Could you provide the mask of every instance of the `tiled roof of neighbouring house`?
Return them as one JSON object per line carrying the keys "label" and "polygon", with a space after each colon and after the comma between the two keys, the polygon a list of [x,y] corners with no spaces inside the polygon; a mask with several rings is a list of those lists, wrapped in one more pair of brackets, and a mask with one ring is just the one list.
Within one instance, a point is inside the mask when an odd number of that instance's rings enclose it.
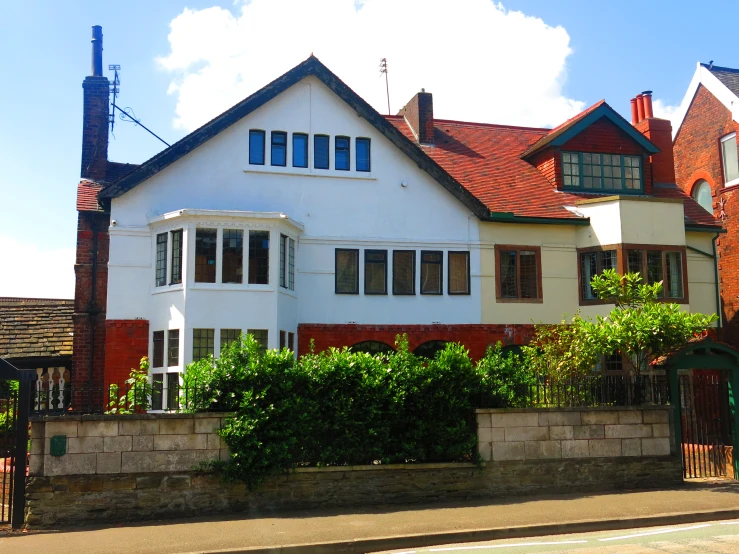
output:
{"label": "tiled roof of neighbouring house", "polygon": [[97,197],[98,193],[104,186],[95,182],[82,179],[78,185],[77,194],[77,211],[102,211],[98,204]]}
{"label": "tiled roof of neighbouring house", "polygon": [[739,69],[727,68],[726,67],[712,66],[708,64],[700,64],[706,68],[723,84],[736,95],[739,96]]}
{"label": "tiled roof of neighbouring house", "polygon": [[72,356],[73,322],[74,300],[58,299],[16,298],[0,297],[0,357],[10,360],[20,358]]}
{"label": "tiled roof of neighbouring house", "polygon": [[[422,150],[493,212],[511,212],[518,216],[566,219],[579,219],[564,206],[574,206],[578,200],[601,197],[602,194],[575,193],[558,191],[539,170],[521,157],[524,152],[556,130],[442,120],[435,119],[434,146],[421,145]],[[718,222],[693,199],[676,186],[672,187],[654,187],[652,196],[660,198],[678,198],[684,200],[686,223],[698,225],[718,226]],[[403,116],[385,116],[388,120],[409,138],[413,140],[413,134]],[[577,115],[571,122],[581,118]],[[590,113],[590,108],[583,113]]]}

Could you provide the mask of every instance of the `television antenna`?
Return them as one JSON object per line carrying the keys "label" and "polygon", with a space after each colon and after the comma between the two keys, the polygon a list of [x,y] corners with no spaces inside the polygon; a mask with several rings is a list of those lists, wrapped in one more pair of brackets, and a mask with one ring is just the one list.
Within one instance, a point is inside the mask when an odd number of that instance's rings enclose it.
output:
{"label": "television antenna", "polygon": [[389,94],[388,76],[387,59],[385,58],[381,58],[380,63],[380,75],[385,74],[386,86],[387,103],[388,109],[388,115],[391,115],[390,107]]}

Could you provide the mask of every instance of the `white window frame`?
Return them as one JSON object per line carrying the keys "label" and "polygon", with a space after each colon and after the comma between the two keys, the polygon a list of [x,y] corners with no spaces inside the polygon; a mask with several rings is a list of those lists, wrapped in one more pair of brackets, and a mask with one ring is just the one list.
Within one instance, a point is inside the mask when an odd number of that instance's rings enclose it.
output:
{"label": "white window frame", "polygon": [[[724,155],[724,143],[729,141],[733,139],[736,140],[737,136],[736,132],[732,132],[720,138],[721,147],[720,156],[721,154],[722,175],[724,182],[724,187],[727,188],[732,186],[739,185],[739,177],[726,182],[726,161]],[[737,170],[739,174],[739,167],[737,167]],[[739,166],[739,160],[737,165]]]}

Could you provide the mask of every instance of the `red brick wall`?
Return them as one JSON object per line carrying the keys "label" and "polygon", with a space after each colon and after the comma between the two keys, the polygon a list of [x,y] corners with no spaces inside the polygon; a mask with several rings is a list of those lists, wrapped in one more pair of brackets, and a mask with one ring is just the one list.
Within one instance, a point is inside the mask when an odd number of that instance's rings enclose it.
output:
{"label": "red brick wall", "polygon": [[650,156],[650,160],[653,180],[656,183],[675,183],[675,172],[672,139],[672,128],[669,120],[654,118],[649,118],[637,123],[636,128],[642,133],[656,146],[660,149],[659,153]]}
{"label": "red brick wall", "polygon": [[106,330],[105,337],[105,364],[104,379],[106,384],[110,383],[123,384],[129,375],[132,368],[139,369],[141,357],[148,356],[149,334],[149,320],[106,320],[105,325]]}
{"label": "red brick wall", "polygon": [[426,341],[441,340],[461,343],[469,350],[472,359],[482,358],[488,346],[500,340],[504,345],[527,344],[533,336],[534,330],[532,324],[510,325],[491,325],[473,324],[445,325],[387,325],[299,324],[298,329],[298,354],[303,355],[309,351],[311,338],[315,341],[315,351],[321,351],[331,347],[351,346],[360,342],[371,340],[380,341],[394,347],[396,335],[403,333],[407,334],[411,351]]}
{"label": "red brick wall", "polygon": [[724,200],[725,219],[723,225],[727,232],[718,239],[720,289],[725,330],[724,339],[735,347],[739,347],[739,246],[739,187],[727,189],[723,188],[723,172],[720,147],[720,137],[739,130],[739,124],[733,121],[730,111],[703,86],[699,87],[674,142],[676,182],[686,193],[691,194],[694,186],[699,179],[705,179],[711,187],[714,199],[714,214],[720,216],[719,201]]}
{"label": "red brick wall", "polygon": [[109,81],[106,77],[90,76],[83,81],[83,132],[81,166],[81,177],[97,181],[106,179],[108,146],[109,102]]}
{"label": "red brick wall", "polygon": [[399,115],[403,115],[411,126],[421,144],[433,144],[434,140],[434,128],[433,101],[431,93],[419,92],[412,98],[404,108],[400,110]]}
{"label": "red brick wall", "polygon": [[[105,351],[105,313],[107,293],[109,238],[108,233],[109,215],[96,212],[79,212],[78,217],[77,242],[75,270],[75,294],[72,383],[77,387],[89,381],[91,374],[94,386],[102,386]],[[97,237],[96,288],[94,298],[92,289],[93,271],[93,254],[95,241]]]}

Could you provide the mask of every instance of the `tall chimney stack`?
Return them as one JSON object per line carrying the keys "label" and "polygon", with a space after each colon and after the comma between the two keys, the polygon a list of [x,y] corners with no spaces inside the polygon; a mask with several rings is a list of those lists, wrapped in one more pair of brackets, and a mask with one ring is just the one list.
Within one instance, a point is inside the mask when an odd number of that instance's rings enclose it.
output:
{"label": "tall chimney stack", "polygon": [[[655,118],[653,114],[652,91],[644,91],[631,100],[632,106],[632,124],[661,151],[650,156],[653,182],[657,183],[672,184],[676,183],[675,174],[671,122],[665,119]],[[637,117],[635,122],[633,110],[634,102],[637,106]]]}
{"label": "tall chimney stack", "polygon": [[83,128],[81,166],[81,177],[95,181],[102,181],[106,179],[108,148],[109,103],[109,80],[103,76],[102,62],[103,38],[101,26],[92,26],[92,74],[83,80]]}
{"label": "tall chimney stack", "polygon": [[430,145],[434,144],[434,127],[433,104],[432,94],[425,92],[425,88],[419,92],[399,111],[398,115],[403,115],[415,134],[420,144],[426,144]]}

